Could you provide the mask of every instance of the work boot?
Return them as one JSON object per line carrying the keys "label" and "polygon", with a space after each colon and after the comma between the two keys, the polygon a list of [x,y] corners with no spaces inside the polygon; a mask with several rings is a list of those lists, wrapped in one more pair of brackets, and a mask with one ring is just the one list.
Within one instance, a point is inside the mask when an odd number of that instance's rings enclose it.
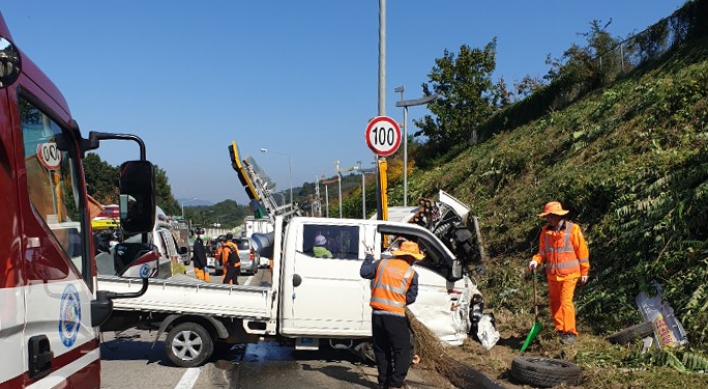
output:
{"label": "work boot", "polygon": [[572,334],[574,333],[567,332],[562,335],[561,334],[560,342],[563,344],[571,344],[575,343],[576,339],[576,335]]}

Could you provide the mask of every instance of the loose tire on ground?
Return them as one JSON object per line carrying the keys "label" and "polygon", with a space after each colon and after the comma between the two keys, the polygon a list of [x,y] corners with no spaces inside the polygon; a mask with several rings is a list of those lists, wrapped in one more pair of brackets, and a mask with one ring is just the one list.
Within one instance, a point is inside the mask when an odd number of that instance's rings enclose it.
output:
{"label": "loose tire on ground", "polygon": [[193,367],[200,366],[209,359],[213,352],[214,348],[214,343],[208,331],[202,326],[196,323],[186,322],[177,325],[171,329],[167,336],[166,345],[166,352],[169,359],[176,365],[180,367]]}
{"label": "loose tire on ground", "polygon": [[635,339],[639,338],[640,339],[645,337],[650,336],[654,333],[654,326],[652,322],[645,322],[643,323],[626,328],[618,332],[608,336],[606,339],[610,342],[616,344],[626,344],[631,342]]}
{"label": "loose tire on ground", "polygon": [[524,383],[540,387],[553,387],[565,383],[569,385],[576,385],[580,380],[582,369],[578,365],[562,360],[537,357],[525,357],[521,356],[516,358],[512,361],[511,370],[511,376],[516,379]]}

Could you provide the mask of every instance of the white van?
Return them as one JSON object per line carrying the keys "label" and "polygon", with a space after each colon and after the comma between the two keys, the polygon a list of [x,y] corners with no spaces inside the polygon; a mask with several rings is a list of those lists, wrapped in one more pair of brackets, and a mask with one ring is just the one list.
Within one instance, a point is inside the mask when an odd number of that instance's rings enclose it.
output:
{"label": "white van", "polygon": [[[176,274],[184,274],[184,265],[182,259],[182,255],[187,253],[187,247],[179,247],[176,238],[172,232],[172,226],[167,220],[167,216],[161,208],[157,206],[155,224],[152,232],[148,234],[148,238],[160,253],[160,257],[158,260],[158,274],[155,278],[168,278]],[[115,275],[114,254],[112,248],[110,252],[103,252],[96,255],[96,261],[99,275]],[[125,273],[125,277],[139,277],[140,265],[129,269]],[[137,242],[141,239],[140,234],[126,238],[125,242]]]}

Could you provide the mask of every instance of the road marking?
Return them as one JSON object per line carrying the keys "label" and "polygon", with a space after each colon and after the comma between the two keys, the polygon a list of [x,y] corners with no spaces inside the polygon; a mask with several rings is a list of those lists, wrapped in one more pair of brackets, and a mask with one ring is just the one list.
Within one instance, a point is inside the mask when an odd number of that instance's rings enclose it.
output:
{"label": "road marking", "polygon": [[185,372],[175,388],[176,389],[189,389],[193,388],[196,383],[201,371],[201,368],[195,368],[188,368]]}
{"label": "road marking", "polygon": [[253,276],[249,276],[245,282],[245,285],[250,285],[253,278]]}

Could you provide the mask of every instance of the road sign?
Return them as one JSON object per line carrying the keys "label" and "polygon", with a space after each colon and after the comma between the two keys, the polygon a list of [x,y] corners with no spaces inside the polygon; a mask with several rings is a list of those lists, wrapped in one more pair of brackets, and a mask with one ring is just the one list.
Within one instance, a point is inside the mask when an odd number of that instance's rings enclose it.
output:
{"label": "road sign", "polygon": [[383,157],[393,154],[399,147],[401,143],[401,133],[400,128],[397,122],[388,116],[379,116],[372,119],[367,126],[365,135],[368,147],[376,154]]}
{"label": "road sign", "polygon": [[37,145],[37,156],[39,160],[47,169],[52,170],[57,170],[61,164],[62,154],[58,149],[56,143],[52,142],[46,143],[41,143]]}

